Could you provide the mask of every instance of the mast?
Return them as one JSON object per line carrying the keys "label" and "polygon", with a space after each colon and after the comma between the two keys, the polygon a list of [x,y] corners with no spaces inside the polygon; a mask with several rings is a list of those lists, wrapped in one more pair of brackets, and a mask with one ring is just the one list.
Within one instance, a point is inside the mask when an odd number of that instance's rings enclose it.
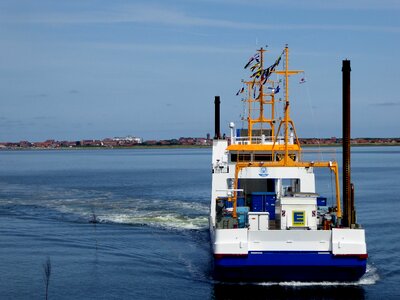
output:
{"label": "mast", "polygon": [[289,112],[290,114],[289,105],[289,84],[288,65],[289,63],[288,58],[289,50],[287,45],[286,44],[285,51],[285,101],[284,113],[285,127],[285,152],[284,161],[286,165],[288,161],[288,141],[289,121]]}
{"label": "mast", "polygon": [[[252,57],[251,60],[256,60],[257,64],[252,67],[252,80],[243,82],[247,85],[248,92],[246,101],[248,105],[247,122],[248,134],[247,147],[244,145],[233,145],[229,150],[234,150],[256,149],[262,151],[270,151],[274,161],[276,159],[285,161],[285,166],[290,163],[292,153],[296,152],[300,153],[301,147],[296,134],[294,124],[290,117],[289,86],[289,76],[304,72],[301,70],[289,70],[289,49],[287,44],[280,56],[268,68],[264,68],[265,58],[264,54],[267,50],[260,48],[257,52],[256,56]],[[275,97],[276,89],[279,85],[279,82],[267,78],[273,73],[284,76],[284,85],[283,90],[285,95],[284,104],[284,117],[280,122],[277,130],[275,130],[275,115],[276,111],[275,104],[276,104]],[[266,129],[270,130],[270,139],[266,144],[261,135],[261,141],[254,139],[254,129],[257,124],[262,136],[262,130]],[[278,67],[281,57],[285,61],[284,70],[274,70]],[[265,115],[265,105],[270,105],[271,108],[267,118]],[[266,94],[264,84],[268,84],[272,91]],[[289,134],[292,129],[295,139],[291,141]],[[279,139],[280,130],[282,130],[284,138]],[[274,153],[279,153],[279,158],[275,157]],[[257,97],[256,94],[257,88],[259,92]]]}
{"label": "mast", "polygon": [[[290,117],[290,113],[289,90],[289,76],[304,72],[301,70],[289,70],[289,49],[287,44],[284,49],[285,58],[284,71],[274,71],[274,73],[285,76],[284,77],[285,103],[284,104],[284,118],[282,123],[282,120],[279,126],[279,130],[283,124],[284,132],[284,158],[283,156],[284,165],[288,165],[291,160],[292,160],[289,156],[289,126],[290,124],[296,137],[296,144],[298,144],[299,148],[298,152],[300,153],[301,149],[296,133],[295,129],[294,124]],[[278,129],[277,135],[280,133]]]}
{"label": "mast", "polygon": [[[254,80],[245,82],[247,84],[249,93],[248,92],[248,97],[247,102],[249,103],[248,116],[247,118],[248,122],[248,131],[249,143],[252,144],[253,142],[253,125],[257,123],[262,124],[267,122],[264,116],[264,91],[262,81],[262,76],[257,76],[261,79],[257,79],[256,75]],[[264,54],[267,50],[261,48],[257,51],[260,56],[260,66],[256,69],[255,73],[260,72],[260,75],[264,67]],[[255,102],[259,102],[259,113],[256,119],[252,117],[253,111],[253,103],[257,103]],[[252,91],[254,95],[254,93],[257,86],[259,86],[259,94],[257,98],[253,95],[252,97]],[[273,122],[270,122],[271,127]]]}
{"label": "mast", "polygon": [[[247,116],[248,130],[249,144],[259,144],[258,142],[253,140],[253,130],[256,124],[260,125],[260,130],[267,129],[271,130],[270,137],[273,142],[275,139],[275,92],[273,91],[270,93],[265,93],[264,84],[267,83],[272,85],[272,88],[275,88],[275,82],[271,80],[267,80],[266,82],[262,82],[265,80],[261,74],[267,70],[264,67],[265,57],[264,53],[268,51],[260,47],[260,49],[256,51],[259,53],[260,60],[258,68],[254,70],[253,75],[259,72],[259,76],[255,76],[255,78],[251,81],[244,81],[248,89],[248,95],[246,101],[248,104],[248,112]],[[265,105],[271,105],[270,117],[265,117]],[[258,86],[259,92],[256,98],[255,93]],[[268,127],[263,127],[264,123],[268,125]],[[257,104],[258,102],[258,107],[256,108]],[[257,108],[259,111],[257,114]]]}
{"label": "mast", "polygon": [[[264,120],[264,106],[263,108],[264,101],[263,86],[262,81],[262,77],[260,77],[259,86],[259,96],[258,96],[260,104],[259,120],[262,127],[262,124]],[[264,59],[263,55],[266,50],[263,50],[261,47],[260,52],[260,61],[261,69],[263,69],[263,63]]]}

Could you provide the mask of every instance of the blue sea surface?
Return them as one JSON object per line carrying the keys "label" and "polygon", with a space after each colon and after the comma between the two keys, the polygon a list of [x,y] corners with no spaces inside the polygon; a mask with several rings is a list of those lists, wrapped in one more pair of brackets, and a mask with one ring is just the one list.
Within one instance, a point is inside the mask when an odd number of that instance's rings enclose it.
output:
{"label": "blue sea surface", "polygon": [[[319,283],[286,282],[282,283],[251,283],[231,284],[214,281],[212,277],[212,260],[208,229],[208,219],[211,178],[211,149],[169,149],[0,151],[0,299],[43,299],[45,295],[44,273],[43,266],[49,257],[51,262],[51,273],[49,287],[49,299],[372,299],[400,299],[400,218],[400,147],[367,147],[352,149],[352,179],[356,188],[356,207],[359,221],[366,229],[369,257],[367,274],[358,282],[350,283],[327,282]],[[330,202],[334,199],[331,173],[316,169],[318,189]],[[340,148],[324,148],[322,154],[305,151],[304,156],[308,159],[342,160]]]}

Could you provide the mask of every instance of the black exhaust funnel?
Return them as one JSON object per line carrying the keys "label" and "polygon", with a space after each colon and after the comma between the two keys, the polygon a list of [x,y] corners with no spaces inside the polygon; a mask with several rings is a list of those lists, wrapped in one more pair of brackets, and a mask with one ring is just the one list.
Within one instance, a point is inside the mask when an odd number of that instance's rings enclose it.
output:
{"label": "black exhaust funnel", "polygon": [[215,134],[214,139],[221,139],[220,124],[220,96],[215,96],[215,102],[214,100],[215,108]]}

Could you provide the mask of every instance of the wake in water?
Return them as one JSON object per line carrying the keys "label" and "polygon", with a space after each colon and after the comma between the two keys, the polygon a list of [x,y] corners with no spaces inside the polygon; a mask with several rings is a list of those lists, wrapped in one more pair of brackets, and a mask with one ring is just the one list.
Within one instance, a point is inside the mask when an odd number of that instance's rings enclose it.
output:
{"label": "wake in water", "polygon": [[377,268],[371,265],[367,264],[367,269],[365,274],[359,281],[353,282],[326,282],[328,281],[320,282],[300,282],[296,281],[286,282],[271,282],[255,283],[256,285],[267,286],[273,286],[277,285],[282,286],[296,287],[319,286],[325,287],[334,286],[357,286],[372,285],[376,283],[379,279],[379,275],[377,271]]}
{"label": "wake in water", "polygon": [[203,229],[208,225],[208,221],[207,217],[194,217],[178,214],[180,213],[175,213],[155,212],[151,214],[138,212],[140,213],[131,214],[127,213],[123,214],[103,215],[98,216],[99,221],[102,223],[115,223],[119,224],[140,225],[144,225],[156,227],[175,229]]}
{"label": "wake in water", "polygon": [[8,189],[15,197],[0,201],[0,214],[7,214],[37,218],[48,218],[74,222],[86,222],[107,223],[150,226],[160,228],[183,230],[190,229],[204,229],[208,227],[208,203],[183,200],[155,199],[146,199],[127,197],[123,199],[111,192],[102,192],[93,190],[55,189],[48,189],[42,188],[35,193],[35,197],[32,198],[25,188],[17,185],[8,185]]}
{"label": "wake in water", "polygon": [[214,293],[215,299],[248,299],[250,294],[253,299],[312,299],[331,300],[354,299],[365,299],[365,293],[366,289],[364,287],[376,284],[379,279],[377,269],[371,265],[367,265],[367,272],[358,282],[268,282],[261,283],[257,282],[250,283],[246,282],[238,283],[229,283],[212,281],[214,288]]}

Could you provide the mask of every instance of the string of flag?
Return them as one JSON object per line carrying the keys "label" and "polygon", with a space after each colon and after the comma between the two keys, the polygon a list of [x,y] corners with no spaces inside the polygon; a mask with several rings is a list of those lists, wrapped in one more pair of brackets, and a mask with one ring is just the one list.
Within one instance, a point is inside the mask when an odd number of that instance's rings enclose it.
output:
{"label": "string of flag", "polygon": [[261,77],[262,84],[265,84],[269,77],[279,64],[284,53],[284,50],[280,55],[272,65],[265,69],[261,69],[261,65],[259,59],[258,60],[259,55],[258,53],[254,56],[250,58],[249,62],[245,65],[245,69],[251,65],[250,70],[254,73],[249,77],[257,79]]}
{"label": "string of flag", "polygon": [[[253,94],[253,98],[255,98],[255,91],[254,87],[256,82],[256,80],[260,79],[260,88],[261,90],[261,85],[265,85],[271,75],[279,65],[284,54],[284,49],[282,52],[272,65],[265,69],[261,69],[260,53],[257,53],[250,57],[247,63],[245,64],[244,69],[249,68],[252,73],[249,78],[252,78],[251,85],[251,89],[254,90]],[[271,91],[271,92],[275,94],[279,93],[280,89],[279,83],[277,87],[268,87]],[[243,93],[245,90],[244,86],[237,91],[236,96]],[[299,82],[301,84],[305,83],[306,79],[304,75]]]}
{"label": "string of flag", "polygon": [[[250,77],[251,78],[253,79],[251,85],[251,89],[254,89],[254,86],[257,79],[260,79],[261,85],[265,85],[268,79],[273,72],[279,64],[281,60],[284,53],[284,51],[282,51],[282,52],[272,65],[265,69],[261,69],[260,55],[261,54],[257,53],[249,58],[249,59],[244,68],[245,69],[249,68],[252,73]],[[237,91],[236,95],[242,94],[244,91],[244,86]],[[277,93],[279,92],[279,84],[276,89],[272,89],[272,92]]]}

